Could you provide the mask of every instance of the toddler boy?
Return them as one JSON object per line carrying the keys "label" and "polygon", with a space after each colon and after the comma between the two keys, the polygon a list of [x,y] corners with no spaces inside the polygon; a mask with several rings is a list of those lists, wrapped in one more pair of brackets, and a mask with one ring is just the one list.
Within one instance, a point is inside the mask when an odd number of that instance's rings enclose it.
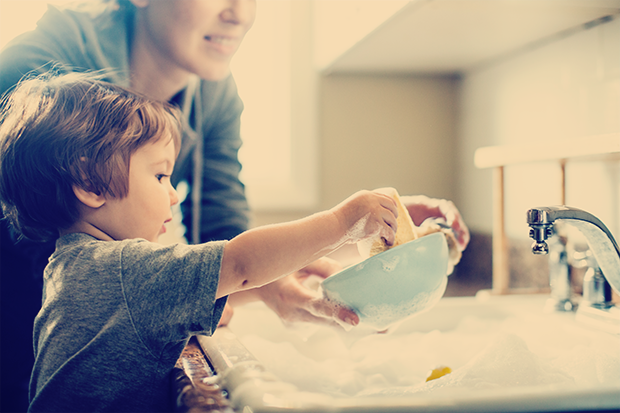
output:
{"label": "toddler boy", "polygon": [[179,112],[167,103],[156,102],[118,86],[99,81],[91,75],[74,73],[65,75],[24,80],[3,103],[0,123],[0,197],[5,216],[17,232],[28,238],[42,240],[61,235],[44,273],[43,305],[34,323],[35,362],[30,385],[30,411],[169,411],[169,389],[168,376],[191,334],[213,334],[229,293],[261,286],[295,271],[346,244],[381,235],[391,246],[396,228],[396,205],[391,198],[376,192],[360,191],[330,210],[296,221],[251,229],[229,241],[218,241],[197,245],[161,245],[156,242],[171,217],[171,206],[179,201],[170,179],[180,144]]}

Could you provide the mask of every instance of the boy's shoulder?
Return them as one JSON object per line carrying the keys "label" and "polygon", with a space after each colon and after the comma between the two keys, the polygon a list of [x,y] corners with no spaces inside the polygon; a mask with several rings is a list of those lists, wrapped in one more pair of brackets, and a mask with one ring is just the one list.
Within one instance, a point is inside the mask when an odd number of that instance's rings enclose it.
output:
{"label": "boy's shoulder", "polygon": [[125,250],[131,251],[131,255],[134,257],[146,254],[161,247],[155,243],[149,242],[143,239],[130,239],[118,241],[106,241],[100,240],[86,233],[71,233],[61,236],[56,242],[56,247],[54,252],[50,258],[50,262],[59,261],[78,260],[94,266],[98,266],[107,264],[113,261],[120,261]]}
{"label": "boy's shoulder", "polygon": [[142,239],[131,239],[119,241],[106,241],[100,240],[91,235],[84,233],[70,233],[62,236],[56,241],[56,252],[61,252],[73,249],[81,249],[108,250],[123,249],[127,244],[140,243],[145,243],[154,244]]}
{"label": "boy's shoulder", "polygon": [[90,257],[94,260],[103,260],[107,256],[112,256],[117,257],[126,250],[131,252],[132,256],[142,252],[146,254],[164,247],[162,245],[139,238],[116,241],[103,241],[83,232],[76,232],[61,236],[56,242],[56,249],[53,253],[52,258],[58,257],[62,255],[79,255],[83,257]]}
{"label": "boy's shoulder", "polygon": [[49,262],[58,261],[79,260],[84,262],[88,265],[97,266],[108,265],[112,263],[119,263],[124,266],[133,266],[147,270],[151,266],[160,266],[164,263],[171,265],[175,262],[198,264],[204,265],[205,259],[219,265],[226,241],[216,241],[204,244],[194,245],[181,244],[165,245],[138,238],[115,241],[104,241],[84,233],[72,233],[61,236],[56,242],[56,248]]}

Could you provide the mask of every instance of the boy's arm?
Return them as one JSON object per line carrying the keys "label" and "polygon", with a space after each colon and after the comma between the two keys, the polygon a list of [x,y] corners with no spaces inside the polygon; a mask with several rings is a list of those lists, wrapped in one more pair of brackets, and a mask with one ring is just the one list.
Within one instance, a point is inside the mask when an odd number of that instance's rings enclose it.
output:
{"label": "boy's arm", "polygon": [[360,191],[330,210],[318,213],[303,219],[291,222],[261,227],[244,232],[226,244],[220,274],[220,281],[216,296],[220,297],[242,290],[257,287],[296,271],[319,258],[330,253],[346,243],[354,243],[369,237],[380,236],[386,239],[387,245],[393,245],[396,228],[396,204],[390,197],[376,192]]}

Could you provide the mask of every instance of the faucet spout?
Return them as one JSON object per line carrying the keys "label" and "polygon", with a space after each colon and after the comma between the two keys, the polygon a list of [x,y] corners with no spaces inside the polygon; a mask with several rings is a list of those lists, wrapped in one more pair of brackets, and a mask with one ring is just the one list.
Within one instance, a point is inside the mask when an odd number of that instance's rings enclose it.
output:
{"label": "faucet spout", "polygon": [[534,254],[545,254],[549,251],[546,241],[553,233],[553,224],[557,221],[566,221],[580,230],[586,238],[591,250],[597,261],[604,276],[616,292],[620,293],[620,249],[609,229],[595,216],[585,211],[575,208],[564,206],[550,206],[531,209],[527,211],[527,222],[530,227],[530,237],[534,239],[532,250]]}

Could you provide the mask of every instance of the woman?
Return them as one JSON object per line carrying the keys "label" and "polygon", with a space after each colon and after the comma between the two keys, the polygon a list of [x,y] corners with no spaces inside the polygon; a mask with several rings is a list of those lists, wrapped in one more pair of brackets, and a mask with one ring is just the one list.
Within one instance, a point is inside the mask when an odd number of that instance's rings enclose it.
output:
{"label": "woman", "polygon": [[[183,142],[173,177],[174,185],[186,180],[191,191],[181,206],[189,242],[196,243],[219,239],[230,239],[248,228],[248,207],[243,186],[238,177],[241,166],[236,156],[240,146],[239,123],[243,107],[230,72],[230,61],[255,19],[256,0],[112,0],[108,1],[87,1],[63,10],[51,7],[39,22],[36,30],[23,34],[7,45],[0,55],[0,93],[7,91],[30,71],[41,72],[49,70],[68,71],[107,70],[109,82],[132,88],[150,97],[179,105],[185,117]],[[28,379],[32,362],[32,322],[40,306],[42,270],[54,246],[17,241],[2,222],[2,375],[12,371],[11,382]],[[238,302],[261,299],[284,320],[334,323],[336,319],[356,322],[357,316],[352,311],[340,310],[302,286],[300,281],[312,273],[325,278],[338,269],[338,263],[322,259],[295,274],[231,300]],[[456,232],[462,249],[467,245],[469,234],[452,203],[415,197],[408,206],[416,225],[429,216],[448,217]],[[11,389],[11,394],[18,394],[20,389]],[[3,411],[8,398],[3,397]],[[7,389],[3,378],[3,395]],[[21,406],[28,406],[24,397]],[[12,315],[8,320],[7,309]]]}

